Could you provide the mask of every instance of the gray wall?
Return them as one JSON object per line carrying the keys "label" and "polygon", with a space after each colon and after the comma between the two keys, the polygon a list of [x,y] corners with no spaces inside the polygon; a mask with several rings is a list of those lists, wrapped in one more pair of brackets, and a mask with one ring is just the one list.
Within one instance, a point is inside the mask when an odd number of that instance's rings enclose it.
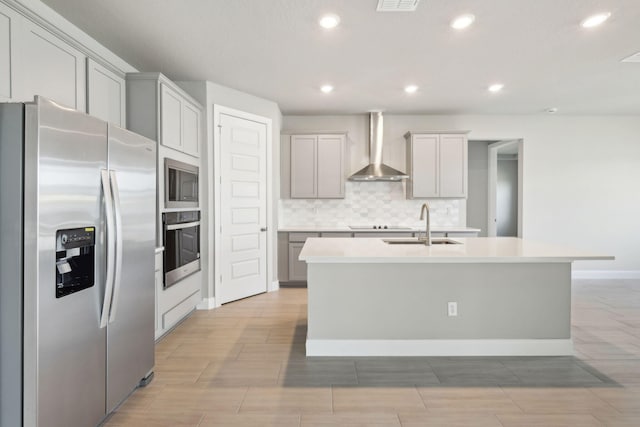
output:
{"label": "gray wall", "polygon": [[496,211],[497,227],[497,236],[517,236],[517,213],[518,191],[518,164],[517,157],[501,158],[499,155],[497,165]]}
{"label": "gray wall", "polygon": [[468,152],[468,187],[467,210],[467,226],[482,229],[478,236],[483,237],[487,237],[488,199],[488,144],[491,142],[483,141],[469,141]]}

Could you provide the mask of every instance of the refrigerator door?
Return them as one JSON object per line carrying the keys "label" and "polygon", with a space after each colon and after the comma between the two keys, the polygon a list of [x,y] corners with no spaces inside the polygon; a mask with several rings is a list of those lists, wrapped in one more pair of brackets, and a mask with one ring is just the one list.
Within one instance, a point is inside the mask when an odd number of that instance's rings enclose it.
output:
{"label": "refrigerator door", "polygon": [[[36,104],[26,104],[25,146],[24,243],[24,426],[68,427],[97,425],[105,416],[106,329],[101,329],[99,325],[105,288],[105,246],[104,205],[101,190],[101,171],[107,167],[107,125],[100,120],[37,97]],[[74,288],[76,282],[69,282],[69,288],[61,293],[59,277],[77,277],[82,286]],[[83,244],[84,249],[76,248],[60,251],[61,241],[68,247]],[[75,230],[73,235],[61,230]]]}
{"label": "refrigerator door", "polygon": [[116,223],[120,222],[116,253],[116,279],[107,331],[107,412],[111,411],[136,388],[140,381],[152,371],[154,363],[154,322],[155,286],[154,273],[156,205],[156,142],[109,124],[109,167],[116,211]]}

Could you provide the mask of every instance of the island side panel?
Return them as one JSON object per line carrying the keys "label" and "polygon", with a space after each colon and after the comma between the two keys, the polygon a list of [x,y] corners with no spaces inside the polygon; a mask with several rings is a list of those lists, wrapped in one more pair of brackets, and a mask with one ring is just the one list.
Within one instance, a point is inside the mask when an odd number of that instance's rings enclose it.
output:
{"label": "island side panel", "polygon": [[[308,340],[470,340],[493,340],[570,339],[571,275],[571,263],[561,263],[394,264],[340,263],[308,263]],[[458,317],[447,316],[447,303],[452,301],[458,303]]]}

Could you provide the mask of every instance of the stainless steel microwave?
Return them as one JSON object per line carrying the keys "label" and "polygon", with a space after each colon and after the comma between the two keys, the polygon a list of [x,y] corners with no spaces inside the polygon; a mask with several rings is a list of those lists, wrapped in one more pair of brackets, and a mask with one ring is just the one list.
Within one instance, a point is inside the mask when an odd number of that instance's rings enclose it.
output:
{"label": "stainless steel microwave", "polygon": [[197,208],[199,205],[199,167],[188,164],[171,159],[165,158],[165,208]]}

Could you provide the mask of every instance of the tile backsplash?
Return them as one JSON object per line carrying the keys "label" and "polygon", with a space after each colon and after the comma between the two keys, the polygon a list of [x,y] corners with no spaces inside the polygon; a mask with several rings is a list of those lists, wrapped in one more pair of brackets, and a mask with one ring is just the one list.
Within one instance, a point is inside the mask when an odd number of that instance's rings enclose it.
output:
{"label": "tile backsplash", "polygon": [[[346,181],[345,199],[283,199],[279,201],[279,227],[311,226],[336,227],[352,225],[369,225],[376,224],[417,227],[425,223],[419,220],[420,209],[425,200],[409,200],[405,198],[405,182],[362,182]],[[450,199],[430,199],[429,203],[431,215],[431,222],[433,226],[458,226],[460,221],[460,200]]]}

